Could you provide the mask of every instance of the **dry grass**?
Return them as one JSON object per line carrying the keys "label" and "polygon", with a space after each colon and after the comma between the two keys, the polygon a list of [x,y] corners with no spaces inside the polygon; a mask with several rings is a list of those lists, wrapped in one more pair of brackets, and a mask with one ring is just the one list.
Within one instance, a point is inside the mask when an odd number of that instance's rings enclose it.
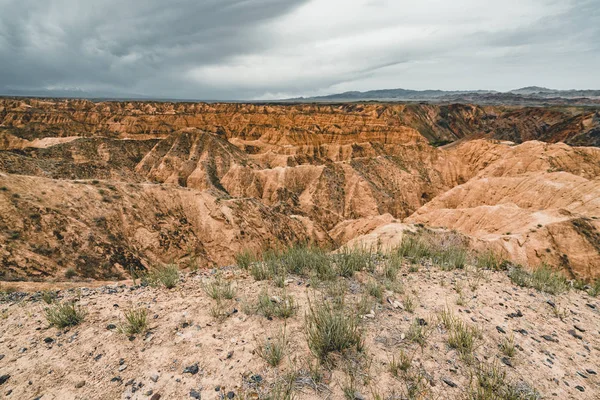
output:
{"label": "dry grass", "polygon": [[270,366],[275,367],[279,365],[285,354],[287,346],[287,340],[285,335],[285,331],[273,338],[274,339],[269,338],[264,340],[263,342],[259,344],[256,350],[257,354],[267,362]]}
{"label": "dry grass", "polygon": [[144,308],[136,308],[124,312],[125,322],[120,325],[119,330],[120,332],[129,335],[140,334],[146,331],[147,327],[147,310]]}
{"label": "dry grass", "polygon": [[514,336],[512,333],[509,337],[504,337],[502,341],[499,345],[500,351],[505,355],[508,357],[513,357],[516,353],[516,348],[514,340]]}
{"label": "dry grass", "polygon": [[178,266],[174,264],[167,264],[155,268],[151,270],[145,278],[146,278],[151,286],[156,286],[163,285],[165,288],[170,289],[176,287],[179,282],[180,278]]}
{"label": "dry grass", "polygon": [[71,326],[75,326],[79,324],[84,320],[87,313],[80,307],[71,302],[66,302],[53,305],[45,309],[46,319],[51,325],[62,329]]}
{"label": "dry grass", "polygon": [[232,285],[230,281],[225,280],[220,273],[217,273],[214,279],[207,283],[203,284],[203,289],[207,295],[213,299],[217,300],[226,299],[233,299],[235,295],[235,290]]}
{"label": "dry grass", "polygon": [[315,304],[309,303],[309,310],[305,317],[305,325],[307,342],[310,349],[316,357],[322,361],[326,361],[330,352],[342,352],[353,349],[358,351],[362,351],[364,344],[363,332],[359,325],[359,321],[356,314],[342,308],[336,307],[326,301],[321,301]]}
{"label": "dry grass", "polygon": [[559,294],[568,290],[569,288],[567,281],[561,274],[551,269],[547,264],[544,264],[531,272],[527,272],[521,268],[513,268],[509,273],[509,277],[514,284],[523,287],[530,287],[540,291],[552,294]]}
{"label": "dry grass", "polygon": [[407,373],[411,367],[412,363],[412,357],[407,354],[404,350],[401,350],[397,359],[394,355],[389,363],[388,370],[394,377],[398,377],[402,373]]}

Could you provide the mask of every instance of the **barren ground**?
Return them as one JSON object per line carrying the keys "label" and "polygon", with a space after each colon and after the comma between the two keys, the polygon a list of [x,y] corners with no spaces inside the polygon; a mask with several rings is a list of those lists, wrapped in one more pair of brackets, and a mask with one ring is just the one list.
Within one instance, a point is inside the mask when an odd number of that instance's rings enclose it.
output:
{"label": "barren ground", "polygon": [[[235,288],[235,299],[224,301],[222,310],[228,314],[218,319],[211,314],[216,302],[205,293],[203,284],[214,279],[215,269],[183,274],[181,283],[174,289],[135,286],[118,283],[93,288],[65,289],[59,292],[59,300],[75,299],[88,313],[83,323],[67,330],[49,327],[39,292],[24,294],[7,294],[0,304],[0,375],[11,375],[1,387],[0,397],[8,399],[158,399],[189,398],[220,399],[234,394],[236,398],[278,398],[274,391],[292,381],[293,395],[297,399],[344,398],[344,389],[353,385],[354,398],[406,399],[412,382],[421,381],[415,398],[464,399],[476,385],[472,377],[475,365],[495,365],[515,387],[537,390],[543,398],[572,399],[598,399],[600,395],[600,326],[599,322],[600,301],[574,289],[558,297],[515,286],[504,273],[470,269],[447,272],[433,266],[422,265],[417,272],[404,265],[398,275],[396,292],[385,291],[382,304],[370,297],[373,311],[360,318],[365,334],[365,349],[362,353],[334,357],[332,365],[319,367],[322,383],[315,383],[308,372],[310,364],[317,365],[307,345],[305,323],[309,298],[314,305],[332,292],[331,285],[316,288],[305,279],[289,276],[284,289],[276,288],[271,281],[256,281],[244,270],[233,267],[223,268],[223,275]],[[479,328],[483,334],[476,342],[472,360],[466,360],[447,345],[448,333],[437,315],[446,308],[469,325]],[[298,305],[297,314],[286,321],[278,318],[268,319],[249,310],[263,289],[273,296],[292,295]],[[124,311],[136,307],[147,308],[149,320],[147,333],[130,337],[106,326],[121,324]],[[289,343],[279,367],[270,367],[255,350],[265,339],[278,336],[284,329]],[[345,282],[346,307],[353,310],[366,294],[367,272],[359,272],[352,279],[338,278],[337,283]],[[426,324],[426,342],[422,349],[406,336],[415,318],[422,318]],[[402,350],[413,359],[408,372],[395,377],[390,373],[389,362],[397,360]],[[512,334],[517,348],[515,356],[505,357],[498,345]],[[184,373],[184,368],[198,364],[198,374]],[[410,299],[415,304],[412,312],[405,310]]]}

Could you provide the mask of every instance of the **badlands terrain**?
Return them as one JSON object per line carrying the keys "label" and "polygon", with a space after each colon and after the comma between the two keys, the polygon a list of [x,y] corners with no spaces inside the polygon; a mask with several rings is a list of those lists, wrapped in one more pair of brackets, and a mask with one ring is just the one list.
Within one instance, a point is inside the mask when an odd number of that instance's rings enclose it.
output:
{"label": "badlands terrain", "polygon": [[[319,104],[227,104],[66,100],[7,98],[0,100],[0,396],[19,399],[108,398],[350,398],[596,399],[600,394],[600,317],[600,112],[598,108],[566,106],[538,107],[377,103]],[[331,336],[316,327],[331,327]]]}

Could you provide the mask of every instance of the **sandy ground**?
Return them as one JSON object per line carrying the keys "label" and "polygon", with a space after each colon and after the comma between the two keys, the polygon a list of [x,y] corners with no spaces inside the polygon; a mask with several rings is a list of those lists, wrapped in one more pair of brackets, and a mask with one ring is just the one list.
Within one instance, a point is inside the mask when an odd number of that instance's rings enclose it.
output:
{"label": "sandy ground", "polygon": [[[307,371],[309,363],[314,362],[307,344],[304,327],[309,297],[313,301],[322,297],[322,290],[316,290],[304,279],[291,276],[284,291],[298,302],[298,313],[286,321],[248,312],[248,305],[256,301],[261,290],[268,289],[271,295],[283,295],[270,281],[257,282],[243,270],[228,267],[223,274],[236,288],[235,299],[223,301],[223,309],[230,315],[217,320],[210,314],[216,303],[204,292],[202,283],[213,278],[215,271],[208,270],[182,275],[182,282],[172,290],[116,284],[93,288],[67,289],[60,292],[60,300],[78,298],[79,303],[88,313],[84,322],[76,327],[60,330],[48,325],[44,312],[45,304],[35,292],[18,301],[4,299],[0,304],[0,376],[11,375],[0,387],[0,399],[159,399],[200,398],[204,399],[239,398],[263,398],[291,372],[295,372],[294,395],[297,399],[344,399],[343,390],[355,376],[355,398],[405,399],[407,380],[389,373],[389,362],[403,350],[412,357],[411,371],[418,372],[424,383],[420,398],[453,399],[467,397],[472,367],[447,345],[448,334],[435,316],[447,306],[459,318],[483,331],[474,351],[475,359],[487,363],[496,363],[510,381],[537,389],[543,398],[570,399],[599,399],[600,393],[600,300],[574,290],[557,297],[514,286],[503,272],[444,271],[422,265],[418,272],[410,272],[406,265],[398,277],[405,293],[385,292],[384,303],[374,303],[373,311],[362,318],[366,345],[357,373],[348,373],[353,362],[340,360],[333,368],[321,368],[323,383],[314,386]],[[289,343],[284,360],[278,367],[270,367],[255,351],[265,338],[277,336],[284,327]],[[124,310],[141,306],[148,310],[149,326],[147,333],[130,337],[106,326],[121,324]],[[416,317],[427,321],[427,342],[422,349],[405,336]],[[356,302],[363,296],[366,274],[361,272],[348,281],[347,304]],[[498,346],[503,337],[513,336],[518,349],[506,366]],[[416,309],[411,313],[404,309],[407,296],[413,300]],[[196,365],[198,373],[184,373],[184,368]]]}

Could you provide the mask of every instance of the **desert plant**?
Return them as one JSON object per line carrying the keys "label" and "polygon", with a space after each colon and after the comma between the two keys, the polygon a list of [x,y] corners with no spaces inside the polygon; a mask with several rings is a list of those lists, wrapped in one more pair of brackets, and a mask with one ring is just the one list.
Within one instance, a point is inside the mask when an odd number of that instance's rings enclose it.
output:
{"label": "desert plant", "polygon": [[406,373],[410,368],[412,364],[412,358],[403,350],[401,350],[397,360],[394,355],[389,364],[388,369],[393,376],[398,377],[401,372]]}
{"label": "desert plant", "polygon": [[290,318],[296,314],[297,308],[294,298],[290,295],[276,296],[270,296],[267,291],[262,291],[259,295],[256,310],[268,318],[272,318],[273,316],[284,319]]}
{"label": "desert plant", "polygon": [[261,262],[251,264],[250,269],[250,273],[256,281],[259,281],[271,279],[273,276],[273,272],[265,262]]}
{"label": "desert plant", "polygon": [[211,305],[210,312],[211,315],[215,320],[220,321],[226,319],[229,315],[226,310],[221,300],[222,299],[218,299],[212,307]]}
{"label": "desert plant", "polygon": [[414,319],[409,328],[406,335],[407,339],[417,344],[422,348],[424,348],[427,342],[428,337],[430,333],[430,330],[426,321],[416,318],[418,319]]}
{"label": "desert plant", "polygon": [[287,345],[287,340],[285,336],[285,331],[284,331],[274,339],[267,339],[262,342],[257,348],[257,354],[267,362],[270,366],[275,367],[279,365],[285,354],[286,349]]}
{"label": "desert plant", "polygon": [[404,296],[402,302],[405,310],[410,313],[413,313],[415,308],[415,304],[412,296],[408,294]]}
{"label": "desert plant", "polygon": [[386,279],[392,282],[396,281],[398,273],[402,265],[402,258],[396,254],[392,254],[389,258],[385,264],[383,274]]}
{"label": "desert plant", "polygon": [[168,289],[174,288],[178,284],[180,279],[178,266],[174,264],[167,264],[159,267],[156,267],[150,271],[147,278],[152,286],[156,286],[160,284],[164,285]]}
{"label": "desert plant", "polygon": [[448,344],[451,348],[455,348],[462,358],[468,358],[472,355],[479,333],[477,329],[456,318],[449,329]]}
{"label": "desert plant", "polygon": [[466,249],[463,246],[453,245],[449,246],[437,248],[432,251],[432,261],[436,264],[440,266],[444,270],[464,269],[466,263],[468,254]]}
{"label": "desert plant", "polygon": [[337,268],[337,272],[340,276],[347,277],[352,277],[355,272],[367,269],[368,270],[372,269],[372,253],[366,249],[360,248],[353,248],[343,247],[341,251],[333,257]]}
{"label": "desert plant", "polygon": [[304,276],[308,276],[313,272],[322,280],[330,280],[336,277],[336,272],[333,267],[331,258],[324,249],[311,245],[302,244],[293,246],[284,250],[280,255],[281,262],[287,272],[294,274]]}
{"label": "desert plant", "polygon": [[72,268],[68,268],[65,272],[65,278],[70,279],[71,279],[77,275],[76,271]]}
{"label": "desert plant", "polygon": [[516,351],[516,347],[514,341],[514,335],[511,334],[510,336],[506,337],[504,337],[502,341],[499,345],[500,351],[505,355],[509,357],[513,357],[514,356]]}
{"label": "desert plant", "polygon": [[47,290],[45,291],[43,291],[41,295],[42,300],[47,304],[51,304],[55,301],[57,297],[57,293],[55,291]]}
{"label": "desert plant", "polygon": [[423,259],[430,257],[431,253],[432,253],[431,249],[430,244],[426,242],[423,238],[413,235],[408,234],[404,236],[400,245],[397,249],[397,253],[399,257],[407,258],[413,262],[413,263],[417,263]]}
{"label": "desert plant", "polygon": [[519,267],[514,268],[509,271],[509,277],[513,283],[519,286],[533,288],[537,290],[551,294],[559,294],[567,291],[569,287],[566,279],[559,273],[554,271],[547,265],[547,264],[543,264],[532,272],[528,272]]}
{"label": "desert plant", "polygon": [[384,288],[380,283],[375,280],[371,280],[367,282],[367,290],[369,294],[375,298],[380,302],[383,302],[384,292]]}
{"label": "desert plant", "polygon": [[588,294],[593,297],[597,297],[600,296],[600,278],[598,278],[592,283],[587,291]]}
{"label": "desert plant", "polygon": [[208,296],[216,300],[225,299],[233,299],[235,295],[235,290],[232,285],[230,281],[223,279],[222,274],[218,272],[213,280],[203,285],[203,289]]}
{"label": "desert plant", "polygon": [[246,249],[236,254],[235,253],[234,257],[236,264],[238,267],[243,269],[248,270],[248,269],[252,263],[256,262],[257,260],[254,254],[249,250]]}
{"label": "desert plant", "polygon": [[45,310],[46,318],[51,325],[61,329],[66,327],[78,325],[80,323],[85,319],[86,313],[81,307],[72,302],[65,302],[52,305]]}
{"label": "desert plant", "polygon": [[341,352],[355,348],[358,351],[362,351],[364,343],[363,332],[359,326],[359,321],[356,315],[343,309],[337,308],[324,300],[314,305],[309,300],[309,310],[305,317],[306,325],[306,336],[309,347],[313,354],[322,361],[326,360],[330,352]]}
{"label": "desert plant", "polygon": [[134,308],[136,309],[131,309],[124,312],[125,322],[123,322],[119,328],[119,332],[129,335],[139,334],[145,332],[147,328],[147,310],[144,308]]}
{"label": "desert plant", "polygon": [[496,255],[496,253],[491,250],[488,250],[476,255],[476,266],[479,268],[491,270],[500,270],[502,263],[502,259]]}
{"label": "desert plant", "polygon": [[499,399],[508,400],[539,400],[541,397],[537,390],[525,384],[516,385],[507,380],[506,374],[499,366],[496,362],[490,364],[478,363],[475,368],[473,374],[475,378],[476,387],[469,394],[469,398],[475,400],[495,400]]}

